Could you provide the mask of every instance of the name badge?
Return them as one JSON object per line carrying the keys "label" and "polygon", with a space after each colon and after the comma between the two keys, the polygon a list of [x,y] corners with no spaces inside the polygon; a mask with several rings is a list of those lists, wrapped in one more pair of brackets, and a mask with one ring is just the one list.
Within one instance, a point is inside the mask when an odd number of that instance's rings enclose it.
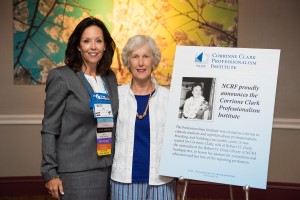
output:
{"label": "name badge", "polygon": [[97,129],[96,133],[97,139],[97,155],[100,156],[104,156],[111,155],[112,143],[112,139],[113,119],[113,115],[111,106],[111,102],[107,94],[99,93],[92,93],[91,98],[90,106],[93,110],[94,116],[97,120]]}
{"label": "name badge", "polygon": [[111,106],[111,104],[106,104],[108,103],[103,104],[98,103],[94,104],[94,113],[95,117],[113,117]]}
{"label": "name badge", "polygon": [[104,117],[113,117],[112,109],[111,106],[111,102],[107,94],[101,93],[93,93],[91,96],[91,102],[89,103],[91,108],[93,109],[94,116],[95,118]]}

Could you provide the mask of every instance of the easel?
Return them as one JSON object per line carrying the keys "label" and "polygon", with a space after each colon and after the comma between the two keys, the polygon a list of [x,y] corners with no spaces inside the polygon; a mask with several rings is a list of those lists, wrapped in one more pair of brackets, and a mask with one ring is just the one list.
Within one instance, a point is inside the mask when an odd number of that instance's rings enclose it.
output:
{"label": "easel", "polygon": [[184,177],[180,176],[182,177],[179,177],[178,181],[179,179],[179,182],[184,182],[184,187],[182,196],[181,200],[185,200],[188,183],[188,180],[185,180]]}
{"label": "easel", "polygon": [[[189,180],[185,180],[184,177],[182,177],[182,176],[178,178],[179,182],[184,182],[184,187],[181,200],[185,200],[186,196],[186,193]],[[250,187],[251,186],[247,185],[243,187],[243,189],[245,192],[245,200],[249,200],[249,197]],[[232,185],[229,185],[230,193],[230,200],[234,200],[233,196],[233,192]]]}
{"label": "easel", "polygon": [[244,192],[245,190],[246,200],[249,200],[249,195],[250,187],[251,186],[247,185],[243,187]]}

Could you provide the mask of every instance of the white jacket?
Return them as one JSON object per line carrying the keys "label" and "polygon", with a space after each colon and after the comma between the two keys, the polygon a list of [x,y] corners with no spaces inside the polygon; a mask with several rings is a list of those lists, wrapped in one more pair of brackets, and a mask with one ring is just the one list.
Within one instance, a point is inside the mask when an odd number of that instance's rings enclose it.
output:
{"label": "white jacket", "polygon": [[[132,165],[133,155],[134,137],[137,103],[134,95],[130,88],[131,83],[118,87],[119,99],[119,111],[117,120],[116,143],[111,176],[112,180],[124,183],[131,183],[132,179]],[[154,78],[151,80],[155,85],[155,93],[152,95],[149,106],[150,132],[150,164],[149,185],[160,185],[169,182],[174,178],[159,176],[159,169],[165,124],[169,91],[168,89],[158,85]]]}

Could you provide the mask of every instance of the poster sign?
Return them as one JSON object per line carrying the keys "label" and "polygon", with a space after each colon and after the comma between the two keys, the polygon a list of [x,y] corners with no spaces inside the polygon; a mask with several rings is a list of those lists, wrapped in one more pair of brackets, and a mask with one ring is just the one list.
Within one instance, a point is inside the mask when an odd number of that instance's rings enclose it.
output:
{"label": "poster sign", "polygon": [[267,181],[269,157],[274,109],[280,50],[276,49],[262,49],[190,46],[177,46],[172,81],[171,83],[168,110],[165,129],[160,170],[161,175],[190,179],[241,186],[248,185],[253,188],[265,189]]}

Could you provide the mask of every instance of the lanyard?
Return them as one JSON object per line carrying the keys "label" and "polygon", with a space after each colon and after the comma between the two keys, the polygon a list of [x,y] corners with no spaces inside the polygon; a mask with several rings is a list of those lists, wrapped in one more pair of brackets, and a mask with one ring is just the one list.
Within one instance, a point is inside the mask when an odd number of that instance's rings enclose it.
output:
{"label": "lanyard", "polygon": [[113,116],[110,99],[109,98],[107,89],[103,80],[101,79],[106,93],[96,93],[91,91],[88,81],[83,72],[81,73],[83,73],[86,84],[91,101],[89,103],[90,108],[93,109],[94,116],[97,120],[97,127],[96,131],[97,143],[97,152],[98,156],[104,156],[111,155],[112,143],[112,132],[114,124],[113,121]]}
{"label": "lanyard", "polygon": [[110,100],[108,95],[108,91],[104,82],[102,79],[103,78],[100,78],[102,82],[106,93],[96,93],[91,91],[88,81],[83,72],[82,71],[85,80],[86,86],[88,90],[89,95],[91,100],[89,103],[89,107],[92,108],[94,108],[94,105],[95,103],[110,104]]}

